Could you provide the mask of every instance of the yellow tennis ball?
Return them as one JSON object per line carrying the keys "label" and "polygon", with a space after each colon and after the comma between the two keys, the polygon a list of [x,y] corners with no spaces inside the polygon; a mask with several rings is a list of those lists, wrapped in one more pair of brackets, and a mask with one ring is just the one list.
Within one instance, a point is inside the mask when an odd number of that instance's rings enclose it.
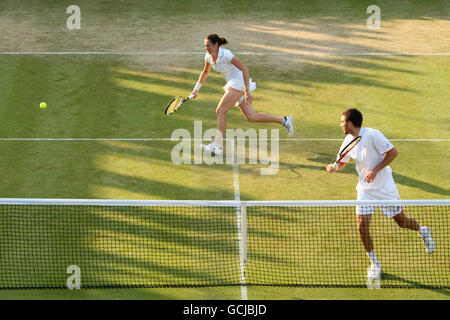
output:
{"label": "yellow tennis ball", "polygon": [[40,104],[40,108],[43,109],[44,109],[48,106],[47,105],[45,102],[41,102]]}

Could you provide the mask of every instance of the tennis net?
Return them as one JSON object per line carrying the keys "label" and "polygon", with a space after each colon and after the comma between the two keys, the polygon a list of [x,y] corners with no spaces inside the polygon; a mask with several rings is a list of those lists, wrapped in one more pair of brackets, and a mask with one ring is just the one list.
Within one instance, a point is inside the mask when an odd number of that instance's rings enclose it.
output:
{"label": "tennis net", "polygon": [[[368,201],[162,201],[43,199],[0,199],[0,288],[65,288],[76,281],[83,288],[157,287],[254,285],[329,287],[365,287],[367,283],[367,268],[370,264],[358,234],[355,210],[357,206],[377,206],[376,213],[372,218],[370,229],[376,254],[383,267],[380,286],[394,288],[450,288],[450,200]],[[406,215],[431,229],[436,245],[435,253],[427,254],[418,232],[401,228],[391,219],[385,218],[378,207],[403,207]]]}

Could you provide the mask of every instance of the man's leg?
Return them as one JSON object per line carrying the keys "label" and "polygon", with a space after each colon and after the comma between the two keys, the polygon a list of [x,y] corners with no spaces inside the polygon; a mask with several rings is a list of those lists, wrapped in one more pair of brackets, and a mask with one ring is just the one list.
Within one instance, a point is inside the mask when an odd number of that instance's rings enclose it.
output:
{"label": "man's leg", "polygon": [[366,251],[366,253],[370,260],[371,264],[367,271],[367,276],[370,281],[380,278],[382,272],[382,268],[380,262],[378,261],[373,248],[373,243],[372,239],[370,235],[370,221],[373,214],[369,214],[365,215],[358,215],[358,230],[360,238]]}
{"label": "man's leg", "polygon": [[393,217],[394,221],[402,228],[405,228],[410,229],[415,231],[419,231],[420,226],[416,221],[415,219],[407,217],[404,213],[403,210],[402,212]]}
{"label": "man's leg", "polygon": [[373,250],[373,243],[372,239],[370,235],[370,221],[372,216],[373,215],[370,214],[366,215],[357,215],[358,221],[358,230],[360,238],[367,253],[372,252]]}
{"label": "man's leg", "polygon": [[432,237],[431,231],[428,227],[420,225],[415,219],[407,217],[402,210],[402,212],[398,214],[393,217],[394,221],[402,228],[410,229],[418,232],[425,246],[426,250],[429,254],[433,253],[435,249],[435,242]]}
{"label": "man's leg", "polygon": [[[382,272],[382,267],[375,254],[373,246],[373,242],[370,233],[370,224],[372,216],[375,212],[375,207],[370,205],[356,206],[356,210],[358,225],[358,230],[360,238],[365,250],[367,255],[371,262],[371,264],[367,270],[367,277],[369,282],[375,281],[380,279]],[[358,191],[357,200],[372,200],[372,198],[369,194],[363,193]]]}

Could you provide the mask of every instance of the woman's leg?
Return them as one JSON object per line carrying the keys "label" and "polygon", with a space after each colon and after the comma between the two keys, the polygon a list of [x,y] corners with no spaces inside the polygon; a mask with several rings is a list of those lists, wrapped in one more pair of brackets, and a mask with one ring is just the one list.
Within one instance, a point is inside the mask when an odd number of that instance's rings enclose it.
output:
{"label": "woman's leg", "polygon": [[239,99],[244,93],[243,91],[239,91],[232,88],[229,88],[227,92],[223,96],[216,109],[217,119],[217,126],[218,132],[215,141],[219,146],[222,146],[226,127],[226,114]]}
{"label": "woman's leg", "polygon": [[240,109],[246,119],[250,122],[257,122],[276,123],[283,124],[283,122],[282,118],[274,116],[269,114],[261,113],[257,113],[254,109],[252,105],[243,101],[239,106]]}

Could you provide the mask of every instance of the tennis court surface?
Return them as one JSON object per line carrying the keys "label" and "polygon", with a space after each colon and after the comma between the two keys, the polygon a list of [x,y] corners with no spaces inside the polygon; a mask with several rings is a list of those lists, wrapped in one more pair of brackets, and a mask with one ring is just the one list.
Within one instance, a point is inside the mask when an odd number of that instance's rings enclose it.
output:
{"label": "tennis court surface", "polygon": [[[196,1],[185,2],[139,1],[104,3],[77,1],[81,14],[80,30],[67,28],[67,5],[44,0],[34,2],[5,0],[0,5],[0,72],[0,117],[0,179],[0,299],[449,299],[450,244],[448,199],[450,195],[450,131],[449,122],[450,42],[441,36],[450,32],[448,1],[381,2],[381,29],[367,28],[367,4],[346,1],[330,8],[327,2],[275,1]],[[401,229],[377,209],[371,227],[375,249],[384,269],[380,290],[368,290],[366,274],[369,261],[359,240],[353,202],[343,204],[338,201],[355,199],[357,177],[353,161],[339,174],[328,174],[324,167],[334,161],[344,136],[339,124],[341,110],[355,106],[364,113],[364,126],[380,129],[400,152],[391,167],[406,213],[432,229],[437,251],[428,255],[417,233]],[[204,64],[204,37],[215,31],[229,40],[227,47],[245,63],[258,87],[253,93],[255,110],[280,115],[293,115],[296,134],[291,139],[283,128],[270,124],[248,123],[236,107],[228,111],[227,128],[267,135],[267,146],[273,162],[264,162],[258,152],[256,161],[251,163],[251,137],[247,136],[242,164],[196,162],[196,151],[207,130],[216,128],[216,107],[222,95],[225,82],[219,74],[212,72],[195,100],[187,102],[169,118],[163,113],[167,104],[176,94],[185,97],[192,91]],[[184,142],[190,163],[175,163],[174,156],[183,140],[173,138],[174,131],[188,133]],[[79,270],[81,290],[67,290],[68,281],[76,285],[75,275]],[[270,174],[261,174],[272,165],[277,169]],[[195,123],[202,123],[201,136],[197,133]],[[38,108],[41,101],[47,102],[47,109]]]}

